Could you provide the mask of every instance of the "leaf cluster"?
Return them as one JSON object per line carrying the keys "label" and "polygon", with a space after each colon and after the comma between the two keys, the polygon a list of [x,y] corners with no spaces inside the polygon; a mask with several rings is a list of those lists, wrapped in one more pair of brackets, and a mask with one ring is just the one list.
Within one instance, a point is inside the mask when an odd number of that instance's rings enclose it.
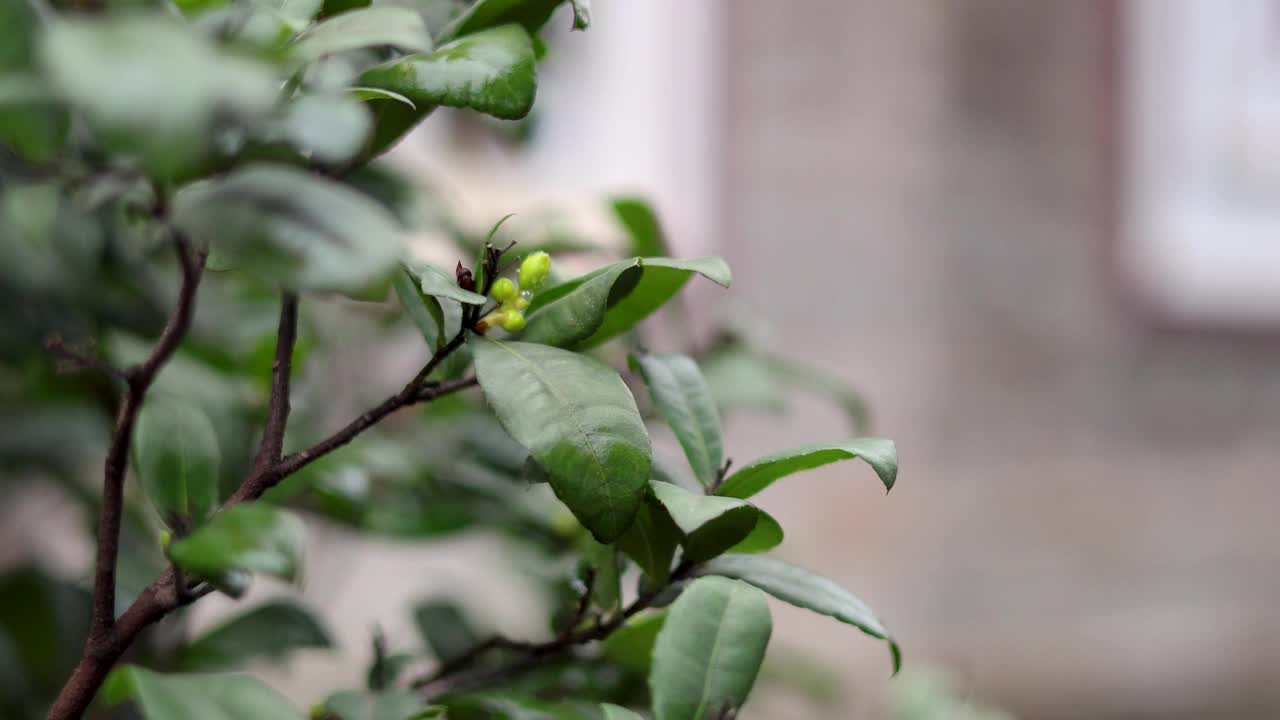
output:
{"label": "leaf cluster", "polygon": [[[574,30],[591,24],[587,0],[135,0],[46,3],[21,0],[0,5],[0,249],[9,260],[1,270],[0,387],[4,389],[3,483],[38,476],[76,502],[99,549],[93,590],[29,567],[0,575],[0,715],[62,718],[128,701],[148,720],[297,719],[304,714],[242,667],[334,648],[333,635],[312,608],[284,599],[250,607],[216,628],[186,638],[184,608],[214,591],[239,598],[261,575],[296,583],[305,573],[306,517],[364,532],[423,544],[466,530],[491,532],[538,558],[540,587],[555,609],[542,639],[517,640],[495,633],[448,597],[425,598],[411,611],[420,635],[412,642],[375,633],[366,686],[318,691],[310,717],[340,720],[431,718],[729,718],[737,714],[761,674],[772,625],[767,595],[833,618],[888,643],[895,672],[901,657],[889,631],[862,601],[832,581],[769,554],[785,537],[756,494],[797,473],[846,460],[862,460],[889,490],[897,478],[896,448],[889,440],[857,436],[731,461],[720,418],[738,410],[780,410],[784,386],[797,383],[835,399],[859,432],[866,420],[859,396],[831,379],[769,352],[726,320],[711,344],[672,353],[647,351],[642,323],[660,318],[684,328],[679,292],[697,277],[727,289],[733,276],[722,258],[673,258],[654,211],[636,197],[611,199],[626,252],[612,257],[553,222],[472,231],[429,189],[378,159],[431,114],[445,107],[516,122],[533,108],[544,26],[562,4]],[[371,366],[408,336],[425,359],[415,377],[335,431],[333,358],[354,353]],[[519,301],[528,321],[510,332],[486,325],[494,283],[535,250],[556,257],[550,281]],[[406,238],[423,228],[450,238],[457,266],[438,267],[415,257]],[[666,426],[684,456],[677,462],[654,447],[655,426]],[[382,392],[373,372],[359,398]]]}

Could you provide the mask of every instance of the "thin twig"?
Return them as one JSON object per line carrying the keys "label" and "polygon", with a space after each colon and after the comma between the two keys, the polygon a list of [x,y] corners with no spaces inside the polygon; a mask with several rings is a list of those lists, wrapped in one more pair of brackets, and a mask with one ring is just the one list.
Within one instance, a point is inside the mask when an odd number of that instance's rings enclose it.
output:
{"label": "thin twig", "polygon": [[94,591],[94,609],[88,645],[98,643],[109,633],[114,622],[115,606],[115,583],[121,521],[123,510],[123,490],[133,429],[145,396],[159,369],[174,353],[189,328],[204,263],[203,255],[194,255],[184,239],[176,239],[175,243],[182,269],[183,279],[174,311],[149,355],[142,364],[126,369],[127,392],[117,414],[112,440],[105,460],[103,494],[100,517]]}
{"label": "thin twig", "polygon": [[707,489],[705,494],[712,495],[716,493],[727,477],[733,462],[733,458],[727,458],[717,472],[716,476],[713,481]]}
{"label": "thin twig", "polygon": [[574,613],[563,625],[557,637],[561,639],[569,637],[585,618],[590,608],[591,598],[597,577],[595,568],[588,569],[583,589],[578,599]]}
{"label": "thin twig", "polygon": [[[82,657],[49,711],[48,720],[74,720],[82,716],[116,662],[146,628],[167,614],[213,591],[209,584],[180,590],[172,567],[151,582],[118,619],[113,620],[115,573],[123,499],[123,482],[133,425],[147,387],[175,350],[189,327],[195,296],[205,257],[192,252],[181,238],[176,245],[183,270],[183,281],[177,307],[149,357],[140,365],[124,370],[128,390],[118,416],[113,440],[107,456],[99,540],[92,629]],[[309,448],[250,472],[223,507],[256,499],[268,489],[315,460],[344,445],[394,411],[407,406],[430,401],[479,384],[474,376],[440,382],[429,381],[429,376],[462,344],[474,321],[473,317],[449,343],[437,350],[419,373],[397,393],[368,411],[337,432]],[[296,331],[296,303],[282,302],[281,328],[273,374],[273,396],[264,437],[267,455],[278,456],[276,433],[282,438],[288,412],[287,402],[289,361]],[[501,254],[497,252],[490,262],[496,263]]]}
{"label": "thin twig", "polygon": [[[690,576],[695,568],[693,564],[684,561],[675,569],[666,584],[642,594],[618,614],[607,620],[587,628],[561,635],[552,640],[540,643],[519,642],[497,634],[478,644],[454,660],[441,666],[435,672],[414,681],[411,685],[429,699],[452,692],[488,686],[520,674],[537,665],[543,659],[570,651],[577,646],[604,639],[624,625],[626,621],[638,613],[651,607],[671,585]],[[520,656],[510,662],[491,669],[467,675],[458,674],[496,648],[516,651]]]}
{"label": "thin twig", "polygon": [[193,252],[184,239],[178,236],[175,245],[182,271],[182,281],[174,311],[146,359],[140,364],[123,371],[127,390],[117,414],[112,439],[104,464],[104,480],[99,522],[91,627],[80,663],[51,708],[49,720],[67,720],[81,716],[111,667],[145,625],[134,627],[139,617],[151,617],[153,603],[166,591],[174,607],[188,601],[185,593],[179,594],[171,570],[164,573],[166,588],[150,587],[129,609],[139,608],[132,614],[126,612],[118,621],[115,616],[116,575],[124,497],[124,485],[133,430],[146,393],[161,368],[174,353],[189,329],[205,259],[203,254]]}
{"label": "thin twig", "polygon": [[169,359],[176,350],[189,329],[194,307],[196,290],[205,266],[206,254],[192,250],[184,238],[177,238],[175,244],[182,271],[182,283],[177,306],[157,341],[151,353],[141,365],[126,370],[131,382],[149,385],[159,370]]}
{"label": "thin twig", "polygon": [[[212,592],[213,588],[206,584],[186,592],[179,592],[173,570],[168,569],[155,579],[120,617],[101,642],[90,645],[50,711],[49,720],[73,720],[81,717],[114,664],[142,631],[174,610]],[[255,499],[276,483],[318,458],[348,442],[377,421],[373,420],[356,428],[354,422],[311,448],[284,458],[272,471],[263,475],[251,473],[228,501],[227,505]],[[435,384],[420,391],[415,387],[406,400],[401,398],[404,390],[373,409],[378,410],[395,400],[398,407],[431,400],[476,385],[474,376]],[[443,359],[438,352],[432,359],[437,366]],[[387,410],[377,417],[384,417],[392,410]],[[374,412],[369,410],[361,419]]]}
{"label": "thin twig", "polygon": [[413,404],[430,401],[453,392],[477,385],[475,376],[441,383],[421,391],[415,386],[402,391],[371,408],[340,430],[309,448],[284,457],[273,472],[275,482],[294,473],[323,456],[343,446],[393,412]]}
{"label": "thin twig", "polygon": [[298,310],[298,296],[293,291],[282,292],[280,315],[272,374],[272,383],[267,416],[262,439],[253,467],[254,474],[265,474],[280,460],[290,408],[290,381],[292,356],[296,342]]}
{"label": "thin twig", "polygon": [[50,352],[63,358],[76,370],[94,370],[112,379],[127,383],[127,377],[124,371],[112,365],[105,360],[90,352],[75,349],[65,344],[64,340],[58,335],[53,335],[46,340],[45,345]]}

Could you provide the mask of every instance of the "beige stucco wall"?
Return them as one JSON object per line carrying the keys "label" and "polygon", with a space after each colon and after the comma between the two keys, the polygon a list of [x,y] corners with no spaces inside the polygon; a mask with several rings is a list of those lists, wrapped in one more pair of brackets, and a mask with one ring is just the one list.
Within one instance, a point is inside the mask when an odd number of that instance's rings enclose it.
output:
{"label": "beige stucco wall", "polygon": [[[736,3],[731,27],[726,237],[740,292],[756,300],[787,351],[812,357],[867,390],[881,431],[900,441],[901,484],[886,500],[866,472],[835,468],[769,492],[762,501],[791,529],[782,554],[817,565],[858,589],[900,630],[910,659],[945,662],[974,692],[1034,718],[1255,718],[1280,713],[1280,624],[1271,610],[1280,598],[1276,430],[1280,425],[1280,367],[1273,343],[1151,330],[1112,289],[1105,254],[1102,124],[1103,3],[994,0],[833,1],[794,6],[761,1]],[[879,649],[852,637],[837,643],[821,620],[784,614],[780,626],[848,665],[855,691],[873,696],[882,679]],[[735,424],[734,445],[755,448],[835,432],[833,416],[815,406],[781,428],[767,421]]]}

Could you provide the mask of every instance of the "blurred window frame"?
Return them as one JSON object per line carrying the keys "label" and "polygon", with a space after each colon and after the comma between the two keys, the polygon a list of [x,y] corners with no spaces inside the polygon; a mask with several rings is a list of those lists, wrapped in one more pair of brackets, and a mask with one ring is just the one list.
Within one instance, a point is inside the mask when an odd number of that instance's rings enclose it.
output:
{"label": "blurred window frame", "polygon": [[1145,306],[1173,324],[1239,328],[1280,328],[1280,0],[1234,0],[1228,13],[1220,0],[1122,0],[1114,7],[1119,121],[1116,130],[1120,166],[1119,267],[1124,282]]}

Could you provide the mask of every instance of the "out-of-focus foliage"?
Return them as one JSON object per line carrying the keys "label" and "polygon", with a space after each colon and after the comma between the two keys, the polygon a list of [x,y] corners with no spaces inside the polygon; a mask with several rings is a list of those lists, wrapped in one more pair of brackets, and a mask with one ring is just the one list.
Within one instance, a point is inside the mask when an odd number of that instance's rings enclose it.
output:
{"label": "out-of-focus foliage", "polygon": [[[193,582],[193,592],[241,595],[258,574],[295,580],[326,557],[306,554],[302,515],[422,546],[464,530],[502,535],[538,558],[540,590],[554,607],[546,638],[524,641],[494,637],[449,598],[423,598],[413,612],[421,640],[375,638],[367,687],[316,688],[312,717],[345,720],[426,718],[713,718],[737,711],[760,675],[772,624],[764,592],[855,626],[897,648],[878,619],[853,594],[810,572],[761,554],[784,541],[780,524],[747,497],[787,475],[845,459],[862,459],[891,487],[898,467],[890,440],[839,437],[759,459],[734,454],[722,437],[721,418],[746,410],[778,411],[791,384],[833,397],[860,431],[866,417],[856,393],[762,347],[731,317],[700,350],[647,351],[636,328],[680,312],[668,302],[697,277],[728,288],[732,273],[720,258],[674,258],[654,210],[638,198],[613,198],[621,256],[554,223],[467,228],[436,193],[379,157],[441,106],[518,122],[532,111],[547,21],[586,30],[591,17],[588,1],[534,0],[14,0],[0,3],[0,482],[8,492],[43,483],[82,510],[86,539],[96,538],[103,456],[126,385],[120,370],[144,360],[169,321],[181,278],[174,243],[208,258],[192,324],[149,388],[130,441],[115,602],[122,612],[166,566]],[[148,720],[303,717],[286,699],[242,670],[247,663],[284,662],[296,652],[332,652],[331,635],[317,613],[285,599],[245,609],[214,629],[192,636],[182,609],[144,633],[104,685],[91,714],[121,702]],[[355,357],[372,369],[411,338],[425,365],[408,412],[297,462],[259,501],[240,502],[268,413],[282,292],[302,298],[283,466],[333,431],[333,413],[353,403],[328,374],[333,356]],[[92,601],[84,580],[37,566],[0,570],[0,716],[41,718],[81,656]],[[457,267],[426,264],[407,240],[414,230],[449,238]],[[685,455],[681,464],[654,453],[648,429],[667,424]],[[571,278],[551,264],[573,254],[598,260],[595,269]]]}
{"label": "out-of-focus foliage", "polygon": [[888,701],[888,716],[894,720],[1013,720],[1012,716],[1000,711],[960,697],[953,682],[946,674],[934,669],[924,668],[897,677],[891,686]]}

